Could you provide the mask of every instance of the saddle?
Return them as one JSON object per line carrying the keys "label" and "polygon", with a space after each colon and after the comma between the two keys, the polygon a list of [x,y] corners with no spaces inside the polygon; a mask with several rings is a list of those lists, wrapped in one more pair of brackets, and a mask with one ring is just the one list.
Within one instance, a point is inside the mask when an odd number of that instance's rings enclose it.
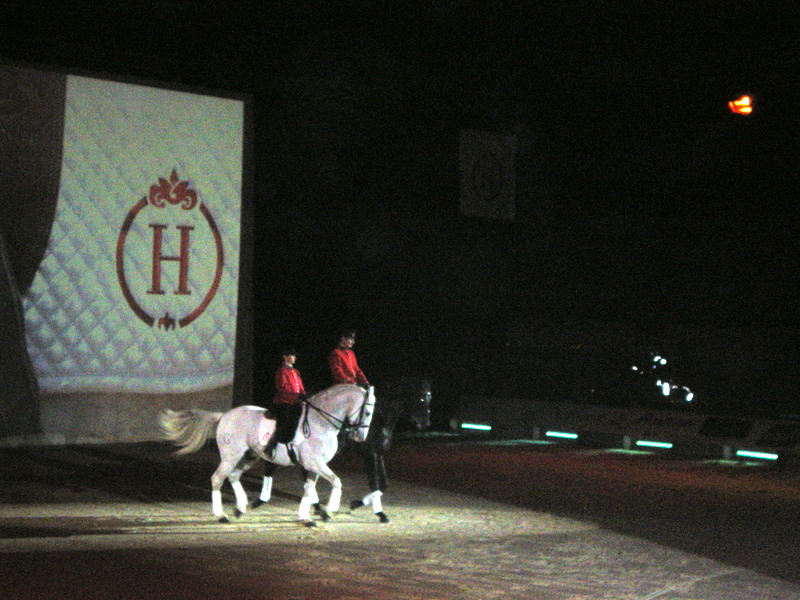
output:
{"label": "saddle", "polygon": [[[257,436],[259,447],[263,449],[266,447],[270,439],[276,432],[276,417],[267,410],[264,414],[264,418],[259,421]],[[290,460],[294,465],[299,465],[296,453],[294,447],[294,439],[285,445]]]}

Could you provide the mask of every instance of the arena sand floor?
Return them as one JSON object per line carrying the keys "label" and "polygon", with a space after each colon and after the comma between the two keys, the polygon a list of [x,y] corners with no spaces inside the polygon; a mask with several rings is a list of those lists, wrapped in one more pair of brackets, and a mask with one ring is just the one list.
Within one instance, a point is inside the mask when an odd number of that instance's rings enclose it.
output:
{"label": "arena sand floor", "polygon": [[[400,600],[523,598],[527,600],[800,600],[797,509],[800,505],[800,476],[772,465],[692,461],[665,455],[625,453],[518,442],[477,442],[443,434],[401,439],[388,456],[390,483],[383,504],[392,521],[382,525],[367,507],[349,511],[348,500],[368,492],[358,458],[343,452],[331,462],[344,481],[343,509],[328,522],[308,529],[296,520],[302,482],[298,469],[278,470],[273,501],[223,525],[211,517],[209,478],[218,460],[213,445],[188,458],[172,459],[170,446],[158,443],[30,448],[0,448],[0,599],[163,599]],[[255,474],[245,477],[245,486],[254,498],[260,485]],[[226,486],[226,509],[232,514],[232,494]],[[329,488],[321,481],[318,487],[324,502]]]}

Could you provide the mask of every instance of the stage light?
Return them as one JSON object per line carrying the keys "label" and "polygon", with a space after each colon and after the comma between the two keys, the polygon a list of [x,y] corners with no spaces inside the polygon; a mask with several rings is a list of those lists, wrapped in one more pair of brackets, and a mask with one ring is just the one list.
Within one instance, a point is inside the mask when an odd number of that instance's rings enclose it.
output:
{"label": "stage light", "polygon": [[547,431],[545,434],[546,437],[552,437],[566,439],[578,439],[578,434],[566,432],[552,431]]}
{"label": "stage light", "polygon": [[775,460],[779,458],[779,455],[772,453],[742,450],[737,450],[736,455],[737,457],[750,458],[755,458],[769,460]]}
{"label": "stage light", "polygon": [[735,114],[747,115],[751,114],[753,109],[752,104],[752,100],[750,96],[744,95],[739,98],[740,99],[729,101],[728,104],[729,109]]}
{"label": "stage light", "polygon": [[462,429],[474,430],[483,431],[491,431],[492,427],[490,425],[473,423],[462,423],[461,426]]}
{"label": "stage light", "polygon": [[636,446],[669,449],[673,447],[673,443],[663,442],[650,441],[644,440],[640,440],[636,442]]}

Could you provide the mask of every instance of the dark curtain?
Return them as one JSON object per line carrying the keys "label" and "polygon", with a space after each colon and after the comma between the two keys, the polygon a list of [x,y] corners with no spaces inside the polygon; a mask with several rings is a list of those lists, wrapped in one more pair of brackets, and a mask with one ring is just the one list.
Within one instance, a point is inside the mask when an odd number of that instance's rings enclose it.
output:
{"label": "dark curtain", "polygon": [[21,297],[30,286],[45,252],[54,218],[58,195],[63,145],[64,114],[66,91],[66,75],[0,64],[0,349],[0,374],[4,378],[0,390],[0,437],[28,434],[39,430],[38,386],[27,349]]}

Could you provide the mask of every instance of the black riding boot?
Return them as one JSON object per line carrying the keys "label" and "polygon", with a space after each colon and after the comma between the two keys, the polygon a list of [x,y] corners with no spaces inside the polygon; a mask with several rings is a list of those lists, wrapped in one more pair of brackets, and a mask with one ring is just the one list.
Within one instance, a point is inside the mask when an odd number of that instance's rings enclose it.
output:
{"label": "black riding boot", "polygon": [[267,444],[264,448],[262,453],[269,459],[273,458],[273,454],[278,444],[277,437],[273,434],[270,438]]}

